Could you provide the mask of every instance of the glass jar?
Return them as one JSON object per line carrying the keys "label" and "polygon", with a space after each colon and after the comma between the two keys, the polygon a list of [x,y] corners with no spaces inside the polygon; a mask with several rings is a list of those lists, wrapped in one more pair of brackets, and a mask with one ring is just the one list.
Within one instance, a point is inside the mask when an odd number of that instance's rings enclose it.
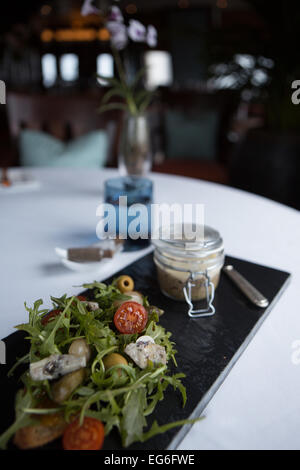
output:
{"label": "glass jar", "polygon": [[[213,315],[215,311],[213,304],[214,292],[218,285],[221,271],[224,264],[224,250],[223,241],[218,231],[208,226],[203,227],[203,236],[191,238],[177,238],[173,235],[180,232],[174,230],[174,226],[172,226],[170,232],[170,236],[166,238],[162,235],[160,238],[152,240],[155,247],[154,256],[154,261],[156,265],[159,284],[162,292],[167,296],[175,300],[186,301],[189,306],[189,316],[196,317]],[[194,301],[204,300],[208,301],[206,309],[195,310],[193,306]],[[183,225],[182,234],[187,233]]]}

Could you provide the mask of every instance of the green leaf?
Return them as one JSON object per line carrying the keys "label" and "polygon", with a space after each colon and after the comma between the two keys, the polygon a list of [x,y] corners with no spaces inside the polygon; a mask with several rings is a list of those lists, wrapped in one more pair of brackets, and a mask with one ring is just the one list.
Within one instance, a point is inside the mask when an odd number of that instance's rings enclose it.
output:
{"label": "green leaf", "polygon": [[26,408],[30,406],[32,402],[31,396],[29,392],[24,393],[24,390],[18,390],[16,397],[16,417],[15,421],[0,437],[0,448],[5,449],[8,442],[11,437],[21,428],[25,426],[29,426],[35,422],[27,413],[23,411],[23,408]]}
{"label": "green leaf", "polygon": [[106,290],[107,287],[105,283],[102,283],[95,281],[93,283],[89,283],[83,284],[83,287],[86,289],[97,289],[101,291],[104,290]]}
{"label": "green leaf", "polygon": [[119,87],[115,87],[110,90],[106,93],[105,94],[102,99],[102,104],[106,104],[110,99],[111,97],[115,96],[119,96],[126,99],[127,95],[127,92],[121,86]]}
{"label": "green leaf", "polygon": [[150,91],[146,90],[139,90],[134,96],[135,101],[138,107],[142,102],[143,102],[145,98],[147,98],[150,94],[152,97],[152,93]]}
{"label": "green leaf", "polygon": [[156,343],[166,348],[167,356],[168,359],[172,358],[175,355],[176,351],[174,348],[174,343],[170,341],[171,333],[166,331],[163,327],[155,322],[156,321],[151,320],[146,329],[145,335],[148,335],[152,337]]}
{"label": "green leaf", "polygon": [[113,427],[115,427],[119,428],[120,426],[120,418],[117,416],[112,414],[112,413],[109,407],[103,409],[99,411],[88,410],[86,413],[86,416],[94,418],[99,420],[105,423],[105,435],[109,434]]}
{"label": "green leaf", "polygon": [[103,81],[113,86],[122,86],[121,82],[117,79],[112,77],[106,77],[100,74],[96,74],[97,78],[98,78]]}
{"label": "green leaf", "polygon": [[134,78],[133,83],[132,81],[131,88],[133,89],[137,86],[142,77],[145,75],[146,71],[146,67],[144,67],[139,70]]}
{"label": "green leaf", "polygon": [[[159,401],[163,400],[164,396],[164,392],[165,390],[168,386],[168,382],[166,381],[160,382],[160,380],[157,384],[157,392],[151,397],[150,398],[150,403],[145,411],[144,415],[147,416],[151,414],[154,410],[156,406]],[[148,385],[148,392],[151,393],[153,389],[153,383],[149,383],[150,387]]]}
{"label": "green leaf", "polygon": [[100,113],[112,110],[120,110],[127,111],[127,107],[125,104],[121,103],[108,103],[110,104],[105,104],[100,106],[97,110]]}
{"label": "green leaf", "polygon": [[183,403],[183,407],[185,406],[187,398],[186,389],[182,383],[181,383],[180,379],[185,377],[185,374],[180,373],[182,374],[177,374],[170,377],[169,376],[165,376],[164,379],[167,383],[173,386],[174,390],[179,389],[180,393],[181,392]]}
{"label": "green leaf", "polygon": [[65,315],[68,311],[68,310],[75,298],[73,296],[68,302],[63,312],[52,322],[54,325],[52,330],[48,336],[43,342],[40,349],[41,353],[45,356],[53,354],[60,354],[60,351],[58,347],[55,343],[55,337],[57,330],[63,326],[65,319]]}
{"label": "green leaf", "polygon": [[63,409],[61,408],[44,408],[46,409],[40,408],[35,408],[25,407],[21,410],[25,413],[32,415],[48,415],[56,413],[61,411]]}
{"label": "green leaf", "polygon": [[143,429],[146,424],[146,420],[144,416],[144,411],[146,407],[146,389],[139,389],[134,391],[130,392],[130,395],[122,411],[122,417],[120,425],[121,436],[123,445],[126,447],[137,440],[139,440],[143,434]]}
{"label": "green leaf", "polygon": [[145,335],[150,336],[153,338],[156,343],[159,343],[160,339],[164,338],[166,333],[165,334],[165,329],[160,325],[159,325],[153,321],[151,321],[146,330]]}
{"label": "green leaf", "polygon": [[155,436],[156,435],[164,433],[169,430],[174,428],[177,427],[189,424],[193,424],[198,421],[199,421],[205,418],[203,417],[199,417],[201,418],[191,419],[181,420],[173,422],[163,425],[162,426],[158,425],[157,421],[154,421],[152,426],[150,430],[142,435],[140,441],[143,442]]}
{"label": "green leaf", "polygon": [[9,371],[7,375],[8,375],[8,377],[12,376],[15,370],[20,364],[24,363],[29,362],[29,353],[27,353],[27,354],[17,360],[17,361]]}
{"label": "green leaf", "polygon": [[149,105],[153,97],[153,94],[149,94],[142,102],[139,106],[139,113],[141,113],[141,114],[145,112],[145,111]]}
{"label": "green leaf", "polygon": [[21,324],[14,327],[17,329],[29,333],[32,338],[40,337],[39,336],[41,331],[40,322],[41,316],[42,316],[49,311],[45,309],[40,310],[40,307],[43,303],[44,302],[40,299],[35,302],[34,303],[34,307],[32,308],[27,307],[26,301],[25,304],[24,302],[25,308],[29,314],[29,322],[25,324]]}
{"label": "green leaf", "polygon": [[66,294],[59,298],[57,298],[52,296],[50,297],[52,302],[53,302],[54,308],[58,308],[64,309],[67,303],[67,296]]}
{"label": "green leaf", "polygon": [[41,330],[29,324],[20,324],[15,326],[15,329],[19,329],[17,330],[28,332],[31,337],[38,336]]}
{"label": "green leaf", "polygon": [[76,390],[76,394],[77,394],[84,397],[91,396],[94,392],[95,391],[91,388],[86,386],[82,386]]}

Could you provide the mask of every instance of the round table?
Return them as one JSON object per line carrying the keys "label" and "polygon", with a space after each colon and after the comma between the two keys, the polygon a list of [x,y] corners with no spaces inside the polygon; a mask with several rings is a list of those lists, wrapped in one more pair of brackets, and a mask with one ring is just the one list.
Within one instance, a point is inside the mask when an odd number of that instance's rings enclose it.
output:
{"label": "round table", "polygon": [[[293,348],[300,337],[300,257],[299,253],[300,225],[299,212],[258,196],[220,185],[192,179],[155,173],[151,175],[154,185],[155,202],[177,203],[203,203],[205,207],[205,223],[218,229],[223,236],[227,254],[288,271],[292,273],[292,281],[287,289],[205,410],[205,419],[194,425],[180,445],[180,449],[299,449],[300,369],[292,360]],[[25,170],[41,184],[39,189],[19,193],[9,192],[0,194],[1,232],[1,284],[0,332],[2,338],[13,332],[13,325],[27,321],[24,300],[30,305],[38,298],[44,299],[45,305],[51,307],[49,295],[78,294],[81,283],[102,280],[144,254],[146,250],[133,253],[123,253],[110,264],[97,273],[73,272],[63,266],[54,251],[55,246],[66,247],[91,244],[96,241],[96,208],[103,199],[103,181],[118,174],[114,170],[36,169]]]}

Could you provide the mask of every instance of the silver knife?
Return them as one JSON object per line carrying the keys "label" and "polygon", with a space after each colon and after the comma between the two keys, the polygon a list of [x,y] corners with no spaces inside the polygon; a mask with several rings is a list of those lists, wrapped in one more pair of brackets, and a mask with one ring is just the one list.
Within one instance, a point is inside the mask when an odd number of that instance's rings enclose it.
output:
{"label": "silver knife", "polygon": [[227,265],[223,267],[223,270],[233,282],[243,293],[249,300],[257,306],[261,308],[266,308],[269,304],[268,299],[260,292],[248,281],[231,265]]}

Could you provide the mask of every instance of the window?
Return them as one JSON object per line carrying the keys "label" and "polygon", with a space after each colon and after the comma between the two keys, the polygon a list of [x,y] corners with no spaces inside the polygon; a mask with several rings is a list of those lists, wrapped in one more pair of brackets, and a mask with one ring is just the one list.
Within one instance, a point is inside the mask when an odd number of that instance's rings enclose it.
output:
{"label": "window", "polygon": [[63,80],[69,82],[77,80],[79,75],[79,59],[77,55],[72,53],[67,53],[69,54],[63,54],[60,58],[60,73]]}
{"label": "window", "polygon": [[42,77],[44,86],[48,88],[54,85],[56,81],[57,77],[57,66],[56,59],[55,55],[49,53],[42,55],[41,65],[42,63]]}
{"label": "window", "polygon": [[[108,78],[112,78],[114,75],[114,62],[113,57],[111,54],[105,53],[101,53],[97,58],[97,74]],[[108,85],[106,84],[108,83],[103,80],[99,79],[99,83],[102,85]]]}
{"label": "window", "polygon": [[147,51],[144,56],[144,58],[146,69],[146,87],[149,89],[154,89],[159,86],[168,86],[172,84],[173,80],[173,76],[172,57],[168,52],[164,51]]}

